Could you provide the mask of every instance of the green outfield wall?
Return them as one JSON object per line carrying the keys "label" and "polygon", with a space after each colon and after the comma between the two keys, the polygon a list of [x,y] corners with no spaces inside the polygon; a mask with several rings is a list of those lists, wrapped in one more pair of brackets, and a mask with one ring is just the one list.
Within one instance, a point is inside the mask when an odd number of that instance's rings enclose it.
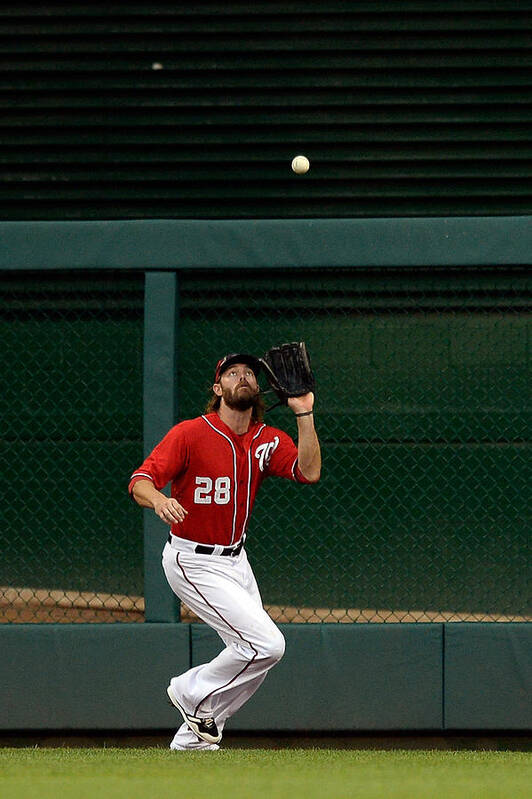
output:
{"label": "green outfield wall", "polygon": [[[288,644],[283,660],[273,669],[257,693],[227,725],[232,730],[324,731],[405,730],[528,730],[532,725],[532,705],[530,696],[532,635],[530,625],[522,624],[457,624],[281,625]],[[148,624],[138,625],[13,625],[0,627],[1,730],[48,729],[168,729],[181,723],[176,713],[165,700],[168,678],[215,656],[223,644],[206,625]]]}
{"label": "green outfield wall", "polygon": [[[210,371],[222,353],[239,348],[260,352],[284,340],[305,339],[311,353],[318,386],[316,421],[324,452],[323,481],[304,488],[279,481],[264,485],[254,513],[247,547],[265,602],[287,636],[287,655],[256,696],[233,721],[233,729],[323,730],[528,729],[531,721],[530,494],[530,308],[532,232],[531,217],[267,221],[8,222],[0,223],[2,375],[0,463],[13,500],[2,507],[1,619],[0,630],[1,665],[0,720],[3,729],[151,729],[171,727],[176,718],[163,701],[167,677],[212,656],[220,643],[205,625],[184,623],[159,566],[167,528],[149,512],[143,512],[125,495],[129,474],[173,423],[201,412],[210,382]],[[291,419],[284,408],[271,411],[270,422],[295,433]],[[314,620],[370,623],[286,624],[295,611],[297,622],[321,612]],[[95,602],[105,616],[87,618]]]}
{"label": "green outfield wall", "polygon": [[[532,181],[530,0],[381,0],[353,3],[319,0],[183,3],[36,4],[17,0],[0,8],[0,105],[0,471],[4,493],[0,514],[0,729],[169,729],[180,721],[164,699],[168,677],[213,655],[220,645],[214,633],[194,619],[169,591],[159,561],[168,530],[150,511],[142,512],[125,494],[129,475],[172,424],[202,411],[219,355],[240,349],[261,354],[272,345],[295,339],[307,342],[317,379],[316,423],[323,449],[323,479],[309,488],[268,480],[257,499],[246,546],[268,611],[287,637],[286,656],[231,724],[234,730],[523,730],[531,727],[531,438]],[[296,427],[286,408],[276,408],[266,418],[294,435]],[[311,159],[308,174],[296,175],[289,166],[298,152]]]}

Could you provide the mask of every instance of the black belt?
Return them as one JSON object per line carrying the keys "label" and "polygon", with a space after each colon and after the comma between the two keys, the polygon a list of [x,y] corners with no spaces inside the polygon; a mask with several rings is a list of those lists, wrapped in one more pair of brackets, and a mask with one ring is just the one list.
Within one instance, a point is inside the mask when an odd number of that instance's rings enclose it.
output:
{"label": "black belt", "polygon": [[[219,554],[223,556],[231,556],[236,557],[241,551],[243,547],[244,543],[244,539],[242,539],[236,547],[225,547]],[[210,555],[215,552],[215,546],[198,544],[194,549],[195,553],[200,554],[205,554]],[[171,543],[172,534],[168,534],[168,542]]]}

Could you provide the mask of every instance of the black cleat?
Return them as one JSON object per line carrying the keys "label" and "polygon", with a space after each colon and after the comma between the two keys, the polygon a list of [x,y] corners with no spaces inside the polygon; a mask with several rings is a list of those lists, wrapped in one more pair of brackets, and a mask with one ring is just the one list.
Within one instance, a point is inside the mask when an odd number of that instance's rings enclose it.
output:
{"label": "black cleat", "polygon": [[167,689],[167,693],[171,703],[175,707],[179,710],[185,722],[192,731],[201,739],[211,744],[216,744],[221,740],[222,736],[219,732],[214,718],[202,718],[191,715],[186,712],[177,699],[170,683]]}

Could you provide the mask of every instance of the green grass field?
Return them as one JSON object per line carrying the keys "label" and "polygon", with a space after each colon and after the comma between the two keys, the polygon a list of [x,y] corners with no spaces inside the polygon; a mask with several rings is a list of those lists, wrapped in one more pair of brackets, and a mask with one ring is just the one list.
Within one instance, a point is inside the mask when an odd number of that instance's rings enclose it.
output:
{"label": "green grass field", "polygon": [[0,748],[0,796],[4,799],[148,799],[152,797],[208,797],[212,799],[286,799],[341,799],[345,798],[384,799],[527,799],[531,796],[532,774],[532,758],[527,752],[487,751],[387,751],[312,749],[231,749],[214,752],[180,753],[157,748],[100,748],[74,749]]}

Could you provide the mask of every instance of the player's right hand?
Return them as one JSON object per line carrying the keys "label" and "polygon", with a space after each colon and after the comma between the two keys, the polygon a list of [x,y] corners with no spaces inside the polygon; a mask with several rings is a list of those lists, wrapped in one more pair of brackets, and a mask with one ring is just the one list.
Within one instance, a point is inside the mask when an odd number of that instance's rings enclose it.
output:
{"label": "player's right hand", "polygon": [[177,523],[183,522],[188,513],[176,499],[164,496],[161,500],[155,504],[154,509],[155,512],[162,521],[170,525]]}

